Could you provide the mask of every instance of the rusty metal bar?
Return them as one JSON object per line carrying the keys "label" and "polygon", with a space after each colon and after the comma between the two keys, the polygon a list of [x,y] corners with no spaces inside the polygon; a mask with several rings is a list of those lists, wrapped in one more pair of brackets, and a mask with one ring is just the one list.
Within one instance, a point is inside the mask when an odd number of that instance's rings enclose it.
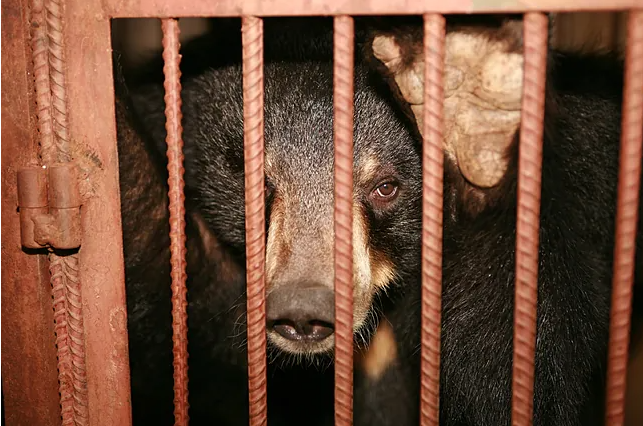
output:
{"label": "rusty metal bar", "polygon": [[110,1],[104,3],[104,13],[110,17],[162,17],[235,16],[307,16],[372,15],[420,15],[428,13],[522,13],[526,11],[547,11],[554,12],[577,11],[618,11],[640,7],[640,0],[615,0],[608,2],[604,0],[577,0],[564,2],[557,0],[508,0],[500,2],[496,0],[421,0],[398,2],[387,0],[319,0],[297,1],[269,0],[225,0],[221,1],[197,0],[186,2],[182,0],[142,0],[137,2]]}
{"label": "rusty metal bar", "polygon": [[118,180],[118,160],[116,146],[115,119],[109,19],[101,19],[101,3],[82,0],[66,0],[61,10],[69,24],[64,27],[66,79],[69,83],[66,92],[68,105],[74,106],[68,109],[68,131],[72,136],[71,153],[78,170],[79,189],[83,201],[82,212],[82,247],[79,253],[78,275],[82,284],[82,301],[86,344],[87,382],[92,384],[88,389],[88,404],[90,425],[131,425],[129,365],[123,260],[122,236]]}
{"label": "rusty metal bar", "polygon": [[539,246],[539,220],[541,189],[542,149],[546,73],[548,19],[545,14],[534,12],[524,14],[524,83],[522,101],[522,113],[518,173],[518,199],[516,241],[516,263],[513,372],[512,387],[512,426],[526,426],[532,424],[533,408],[534,363],[536,340],[536,318]]}
{"label": "rusty metal bar", "polygon": [[[65,72],[65,42],[62,31],[64,18],[62,14],[62,4],[57,0],[34,0],[32,4],[32,54],[36,93],[38,126],[40,137],[40,156],[42,165],[52,166],[57,163],[66,163],[71,161],[71,146],[67,130],[67,120]],[[61,411],[63,425],[84,425],[89,423],[88,398],[85,351],[85,341],[79,270],[79,256],[77,252],[62,257],[52,251],[49,255],[50,278],[53,291],[53,299]],[[73,186],[77,182],[68,182]]]}
{"label": "rusty metal bar", "polygon": [[27,0],[6,0],[1,3],[2,35],[2,143],[2,257],[2,380],[4,419],[8,425],[32,425],[53,426],[61,424],[60,404],[56,366],[56,353],[51,291],[45,255],[26,255],[20,247],[20,216],[16,211],[17,200],[16,175],[19,168],[29,165],[35,166],[38,152],[37,133],[32,124],[35,120],[34,98],[35,94],[29,45],[30,14]]}
{"label": "rusty metal bar", "polygon": [[[85,348],[81,293],[80,295],[79,260],[79,255],[59,256],[51,254],[49,266],[54,298],[54,316],[56,323],[57,346],[59,361],[59,368],[64,363],[70,363],[66,367],[68,376],[64,376],[59,372],[63,425],[89,425],[88,390],[85,356]],[[68,391],[67,395],[63,394],[63,390]]]}
{"label": "rusty metal bar", "polygon": [[[61,0],[34,0],[33,4],[34,22],[37,26],[33,39],[35,44],[40,40],[40,45],[33,50],[34,68],[34,75],[37,81],[45,78],[49,80],[49,84],[36,85],[39,126],[42,126],[41,157],[43,163],[49,165],[58,162],[71,162],[71,143],[69,139],[67,128],[67,100],[65,76],[65,42],[63,35],[64,16],[62,14],[63,5]],[[42,131],[54,132],[45,136]]]}
{"label": "rusty metal bar", "polygon": [[335,426],[349,426],[353,424],[353,251],[352,243],[353,227],[353,134],[354,90],[353,86],[354,64],[354,25],[353,18],[349,16],[334,17],[334,135],[335,157],[334,173],[335,177],[335,201],[334,217],[335,245],[334,257],[335,281]]}
{"label": "rusty metal bar", "polygon": [[426,14],[424,18],[424,65],[423,156],[423,221],[422,244],[422,321],[421,380],[421,426],[437,426],[439,422],[439,394],[441,327],[442,258],[443,210],[443,115],[444,93],[443,85],[445,53],[445,17],[439,14]]}
{"label": "rusty metal bar", "polygon": [[249,404],[250,426],[267,426],[266,320],[265,295],[265,197],[264,174],[264,114],[263,45],[263,22],[260,18],[249,16],[242,19],[243,71],[245,187],[246,247],[247,313]]}
{"label": "rusty metal bar", "polygon": [[[45,150],[51,151],[50,147],[55,146],[54,135],[52,130],[51,105],[51,83],[49,77],[48,45],[46,19],[46,11],[44,5],[44,0],[33,0],[31,4],[31,16],[30,18],[32,31],[31,38],[32,59],[33,63],[36,96],[37,112],[37,123],[40,140],[40,145],[45,147]],[[42,159],[42,152],[37,155]]]}
{"label": "rusty metal bar", "polygon": [[627,372],[629,353],[630,328],[637,228],[643,135],[643,11],[632,11],[629,16],[624,89],[620,159],[613,280],[608,361],[606,414],[606,424],[612,426],[622,426],[624,422],[624,410]]}
{"label": "rusty metal bar", "polygon": [[[51,103],[52,94],[51,89],[47,26],[44,0],[34,0],[31,5],[32,49],[32,56],[36,94],[37,116],[37,126],[40,139],[40,148],[39,157],[42,163],[51,164],[57,161],[58,154],[56,146],[56,139],[52,128]],[[66,278],[62,270],[61,259],[54,254],[49,254],[50,279],[53,292],[53,303],[58,369],[58,377],[62,424],[74,424],[73,392],[71,366],[72,362],[69,347],[67,324],[68,314],[65,297]]]}
{"label": "rusty metal bar", "polygon": [[166,139],[167,143],[170,227],[171,274],[172,278],[172,311],[174,383],[174,404],[175,426],[188,426],[188,375],[186,269],[186,249],[184,191],[184,158],[183,151],[181,102],[179,25],[176,19],[162,19],[164,74],[166,130],[167,134]]}

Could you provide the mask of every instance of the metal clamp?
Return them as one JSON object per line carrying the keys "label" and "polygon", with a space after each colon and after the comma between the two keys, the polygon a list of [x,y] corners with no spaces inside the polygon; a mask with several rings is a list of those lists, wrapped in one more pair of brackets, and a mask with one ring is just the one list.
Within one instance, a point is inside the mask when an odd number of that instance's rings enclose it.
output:
{"label": "metal clamp", "polygon": [[82,233],[80,215],[81,199],[79,191],[75,165],[71,163],[39,167],[28,167],[18,170],[18,200],[20,216],[21,243],[23,247],[34,249],[49,247],[57,249],[74,249],[80,247]]}

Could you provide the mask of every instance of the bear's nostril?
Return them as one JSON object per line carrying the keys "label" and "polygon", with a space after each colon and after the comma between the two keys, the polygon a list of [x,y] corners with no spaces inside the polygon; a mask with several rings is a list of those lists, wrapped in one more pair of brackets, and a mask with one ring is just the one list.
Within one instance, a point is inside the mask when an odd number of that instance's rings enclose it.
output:
{"label": "bear's nostril", "polygon": [[284,319],[273,321],[270,327],[278,334],[284,338],[293,341],[309,341],[314,342],[323,340],[330,336],[334,331],[332,324],[322,321],[315,320],[307,321],[297,321]]}
{"label": "bear's nostril", "polygon": [[297,329],[296,324],[292,321],[284,320],[275,321],[272,325],[272,329],[276,332],[281,336],[289,340],[300,340],[301,333]]}
{"label": "bear's nostril", "polygon": [[319,341],[323,340],[331,335],[334,331],[333,325],[323,321],[313,320],[307,322],[304,327],[305,334],[308,339],[312,340]]}

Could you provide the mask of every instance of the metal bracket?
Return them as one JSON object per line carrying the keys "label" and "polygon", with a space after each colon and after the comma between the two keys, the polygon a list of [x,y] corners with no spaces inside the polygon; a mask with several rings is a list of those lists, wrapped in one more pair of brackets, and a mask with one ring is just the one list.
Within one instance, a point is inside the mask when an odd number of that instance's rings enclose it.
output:
{"label": "metal bracket", "polygon": [[57,249],[74,249],[80,247],[82,233],[80,215],[81,200],[75,166],[72,162],[50,166],[34,167],[26,167],[19,170],[17,175],[18,199],[20,219],[21,243],[23,247],[34,249],[49,247]]}

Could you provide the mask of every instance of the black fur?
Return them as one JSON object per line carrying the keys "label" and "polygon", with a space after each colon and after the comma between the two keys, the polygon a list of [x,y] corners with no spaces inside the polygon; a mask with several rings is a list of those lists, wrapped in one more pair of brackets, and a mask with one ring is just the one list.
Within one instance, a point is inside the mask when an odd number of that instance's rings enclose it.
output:
{"label": "black fur", "polygon": [[[573,425],[600,424],[609,309],[623,65],[613,58],[583,58],[552,53],[546,111],[541,218],[535,425]],[[239,32],[224,45],[209,46],[207,36],[183,51],[183,101],[186,180],[191,424],[247,425],[243,186],[243,131]],[[459,172],[447,162],[445,171],[441,425],[504,425],[510,422],[517,147],[513,146],[511,168],[493,195],[500,201],[473,215],[466,206],[465,184]],[[170,424],[172,417],[169,245],[165,195],[163,90],[159,67],[118,84],[119,150],[124,229],[134,413],[135,424]],[[421,192],[421,156],[417,133],[378,75],[374,75],[357,54],[355,73],[355,165],[368,153],[394,168],[402,192],[394,208],[375,210],[362,198],[371,245],[389,255],[399,275],[396,286],[375,305],[395,329],[399,355],[396,363],[375,383],[357,374],[355,384],[355,425],[416,425],[419,418],[419,355]],[[310,201],[320,215],[332,205],[332,38],[329,21],[305,20],[295,36],[286,39],[282,20],[265,21],[265,116],[266,152],[278,162],[279,174],[267,178],[277,190],[286,187]],[[272,362],[269,371],[269,424],[332,425],[332,368]],[[206,240],[196,222],[203,220],[216,240]],[[372,188],[355,188],[361,195]]]}

